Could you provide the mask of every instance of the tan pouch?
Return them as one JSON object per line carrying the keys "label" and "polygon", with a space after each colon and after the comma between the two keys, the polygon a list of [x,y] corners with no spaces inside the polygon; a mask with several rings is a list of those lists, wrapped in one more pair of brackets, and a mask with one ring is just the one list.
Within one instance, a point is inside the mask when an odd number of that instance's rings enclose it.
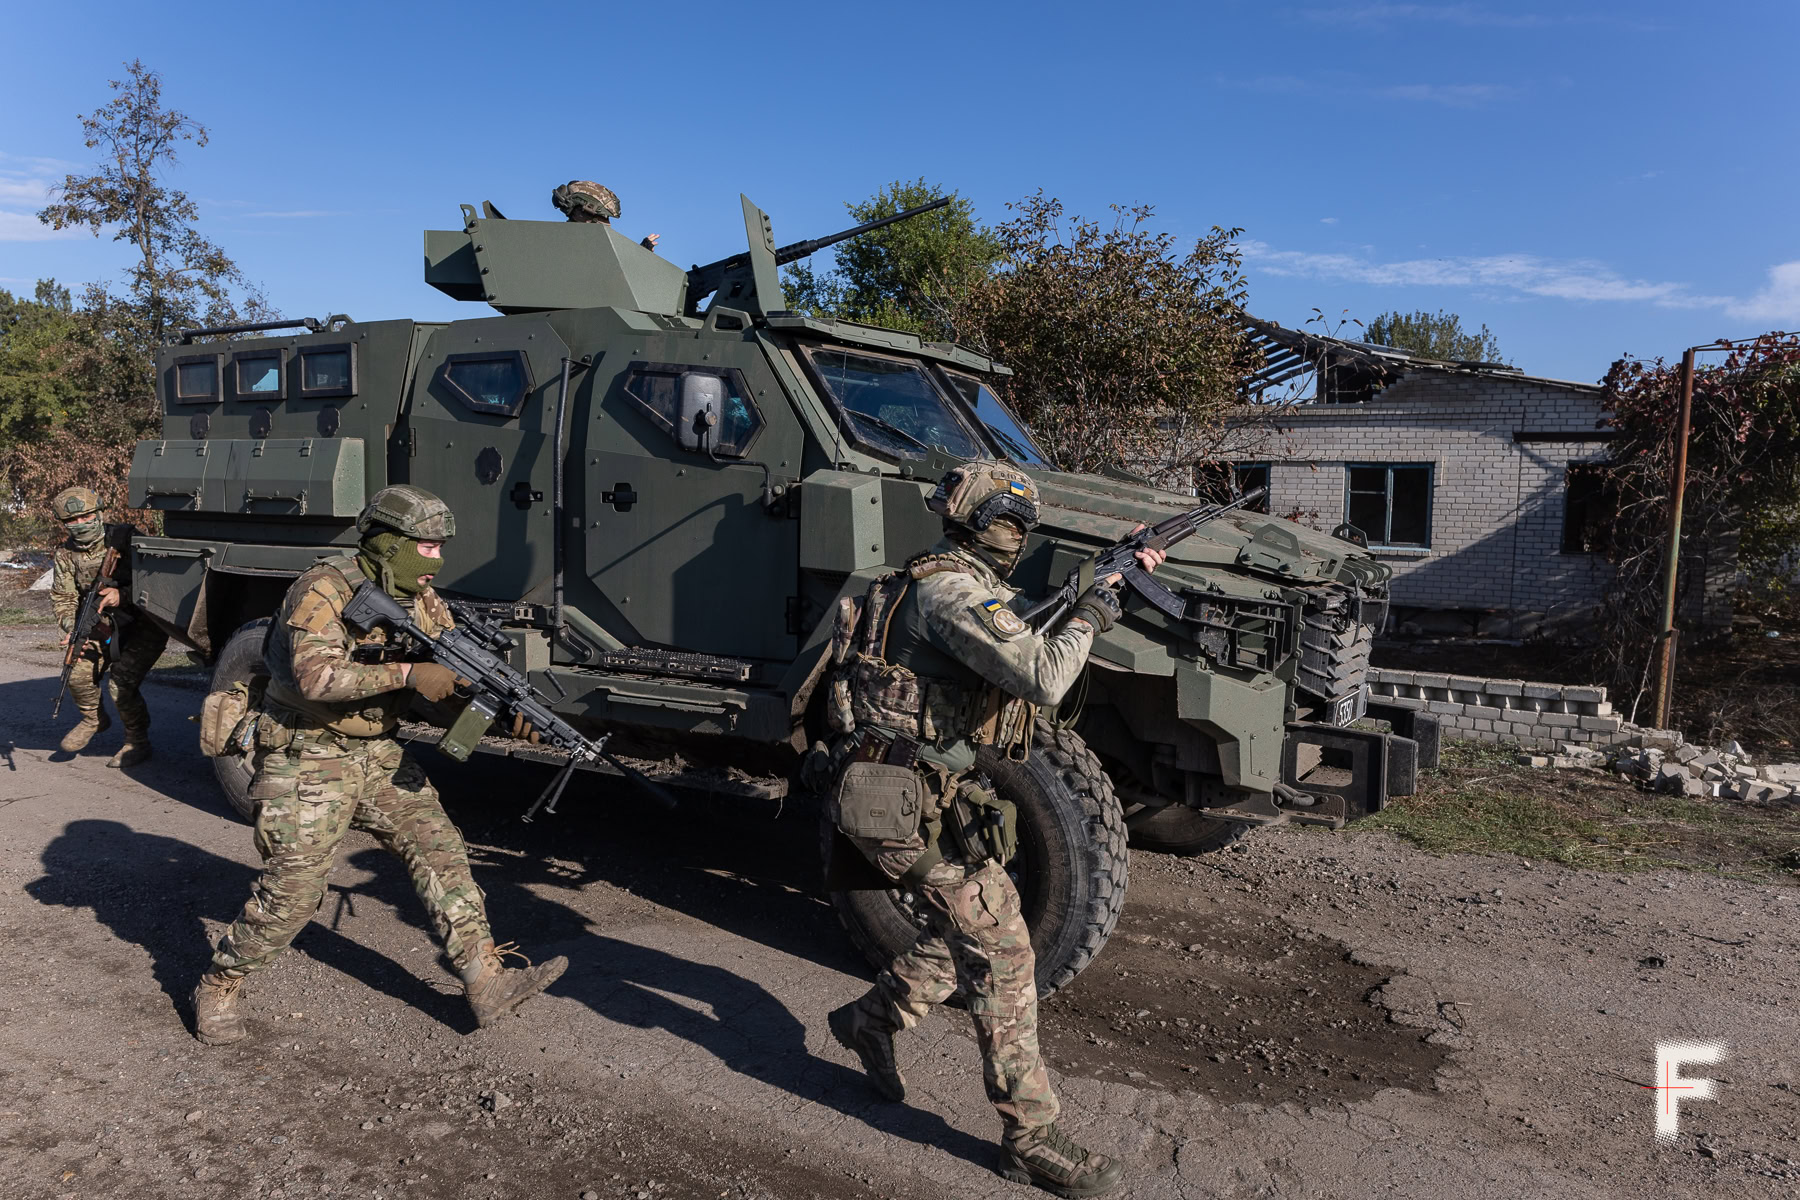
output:
{"label": "tan pouch", "polygon": [[850,837],[904,842],[918,832],[924,809],[924,788],[916,772],[910,767],[860,761],[849,764],[840,777],[833,800],[838,829]]}
{"label": "tan pouch", "polygon": [[249,708],[249,691],[247,683],[240,681],[228,689],[211,692],[203,700],[199,723],[199,741],[202,754],[211,759],[238,751],[233,735],[247,715]]}

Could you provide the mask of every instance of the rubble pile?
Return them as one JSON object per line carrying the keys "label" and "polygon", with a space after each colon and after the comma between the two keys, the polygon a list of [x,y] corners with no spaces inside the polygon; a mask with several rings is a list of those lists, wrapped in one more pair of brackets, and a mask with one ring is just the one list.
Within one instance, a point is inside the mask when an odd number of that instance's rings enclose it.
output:
{"label": "rubble pile", "polygon": [[1638,729],[1619,745],[1603,748],[1565,742],[1555,754],[1520,753],[1516,760],[1522,765],[1545,768],[1609,770],[1657,792],[1694,797],[1717,797],[1757,804],[1800,801],[1800,762],[1757,765],[1735,740],[1723,749],[1709,749],[1688,743],[1680,732],[1670,730]]}

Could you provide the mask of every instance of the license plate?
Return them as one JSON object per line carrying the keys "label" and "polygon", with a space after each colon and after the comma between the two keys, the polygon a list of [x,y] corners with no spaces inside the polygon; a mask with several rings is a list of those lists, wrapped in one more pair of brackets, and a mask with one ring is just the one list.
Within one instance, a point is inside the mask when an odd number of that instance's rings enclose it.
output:
{"label": "license plate", "polygon": [[1368,685],[1360,685],[1355,691],[1333,701],[1332,724],[1339,727],[1347,726],[1362,717],[1366,712],[1368,700]]}

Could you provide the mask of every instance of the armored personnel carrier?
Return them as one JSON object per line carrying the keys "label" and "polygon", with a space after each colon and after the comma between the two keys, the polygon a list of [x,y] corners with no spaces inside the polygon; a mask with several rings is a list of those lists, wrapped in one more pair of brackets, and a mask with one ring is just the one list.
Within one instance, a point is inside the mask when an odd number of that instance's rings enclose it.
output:
{"label": "armored personnel carrier", "polygon": [[[138,444],[130,476],[130,503],[163,512],[164,534],[134,543],[133,601],[177,639],[210,657],[220,686],[250,674],[265,624],[294,576],[355,542],[354,516],[379,487],[409,481],[445,497],[459,524],[436,587],[506,628],[512,661],[579,727],[613,734],[612,746],[664,784],[764,800],[801,792],[806,758],[823,737],[824,678],[834,603],[931,545],[940,530],[922,500],[949,466],[976,457],[1007,457],[1041,485],[1044,517],[1013,580],[1029,592],[1054,585],[1098,548],[1196,503],[1125,476],[1060,472],[1005,400],[1008,368],[959,346],[787,311],[779,265],[883,222],[778,250],[768,217],[744,198],[745,252],[686,271],[602,224],[515,220],[464,205],[460,228],[424,233],[424,281],[451,297],[490,308],[453,322],[323,320],[187,331],[158,357],[163,436]],[[1014,861],[1046,993],[1071,979],[1104,945],[1125,899],[1128,842],[1183,855],[1218,849],[1254,826],[1300,820],[1340,827],[1410,790],[1418,763],[1435,755],[1435,729],[1405,712],[1366,712],[1369,641],[1385,620],[1389,574],[1344,528],[1332,537],[1274,516],[1238,511],[1181,543],[1156,577],[1179,597],[1172,613],[1129,596],[1123,621],[1098,639],[1085,682],[1060,712],[1043,716],[1027,761],[983,761],[998,790],[1021,808],[1021,850]],[[913,938],[907,895],[857,892],[833,897],[852,937],[877,962]],[[248,817],[246,761],[215,759],[226,795]],[[529,763],[549,756],[524,742],[488,737],[479,748]],[[619,776],[588,776],[573,786],[627,790]],[[1389,718],[1393,732],[1368,729],[1365,714]]]}

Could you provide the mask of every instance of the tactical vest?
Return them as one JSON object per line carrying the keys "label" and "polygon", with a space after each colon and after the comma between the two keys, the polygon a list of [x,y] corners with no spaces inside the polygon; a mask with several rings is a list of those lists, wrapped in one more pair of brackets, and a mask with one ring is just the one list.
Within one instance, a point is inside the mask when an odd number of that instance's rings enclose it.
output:
{"label": "tactical vest", "polygon": [[[390,734],[414,699],[414,691],[405,687],[351,701],[329,702],[310,700],[286,683],[272,667],[276,656],[291,664],[291,634],[279,613],[271,627],[264,657],[272,672],[265,691],[264,712],[301,735],[310,730],[325,730],[353,738],[367,738]],[[354,556],[344,555],[320,563],[337,571],[352,592],[366,580]],[[433,617],[431,604],[402,600],[402,605],[412,610],[413,619],[429,636],[437,636],[442,626]],[[352,650],[367,647],[386,647],[390,636],[384,627],[362,632],[345,624],[354,641]]]}
{"label": "tactical vest", "polygon": [[843,597],[835,617],[832,655],[836,665],[827,708],[828,722],[841,734],[866,726],[882,727],[932,745],[946,746],[962,741],[1020,751],[1028,745],[1035,708],[991,684],[929,640],[925,616],[917,601],[906,603],[916,581],[943,571],[968,572],[968,564],[948,555],[924,555],[873,582],[864,597]]}

